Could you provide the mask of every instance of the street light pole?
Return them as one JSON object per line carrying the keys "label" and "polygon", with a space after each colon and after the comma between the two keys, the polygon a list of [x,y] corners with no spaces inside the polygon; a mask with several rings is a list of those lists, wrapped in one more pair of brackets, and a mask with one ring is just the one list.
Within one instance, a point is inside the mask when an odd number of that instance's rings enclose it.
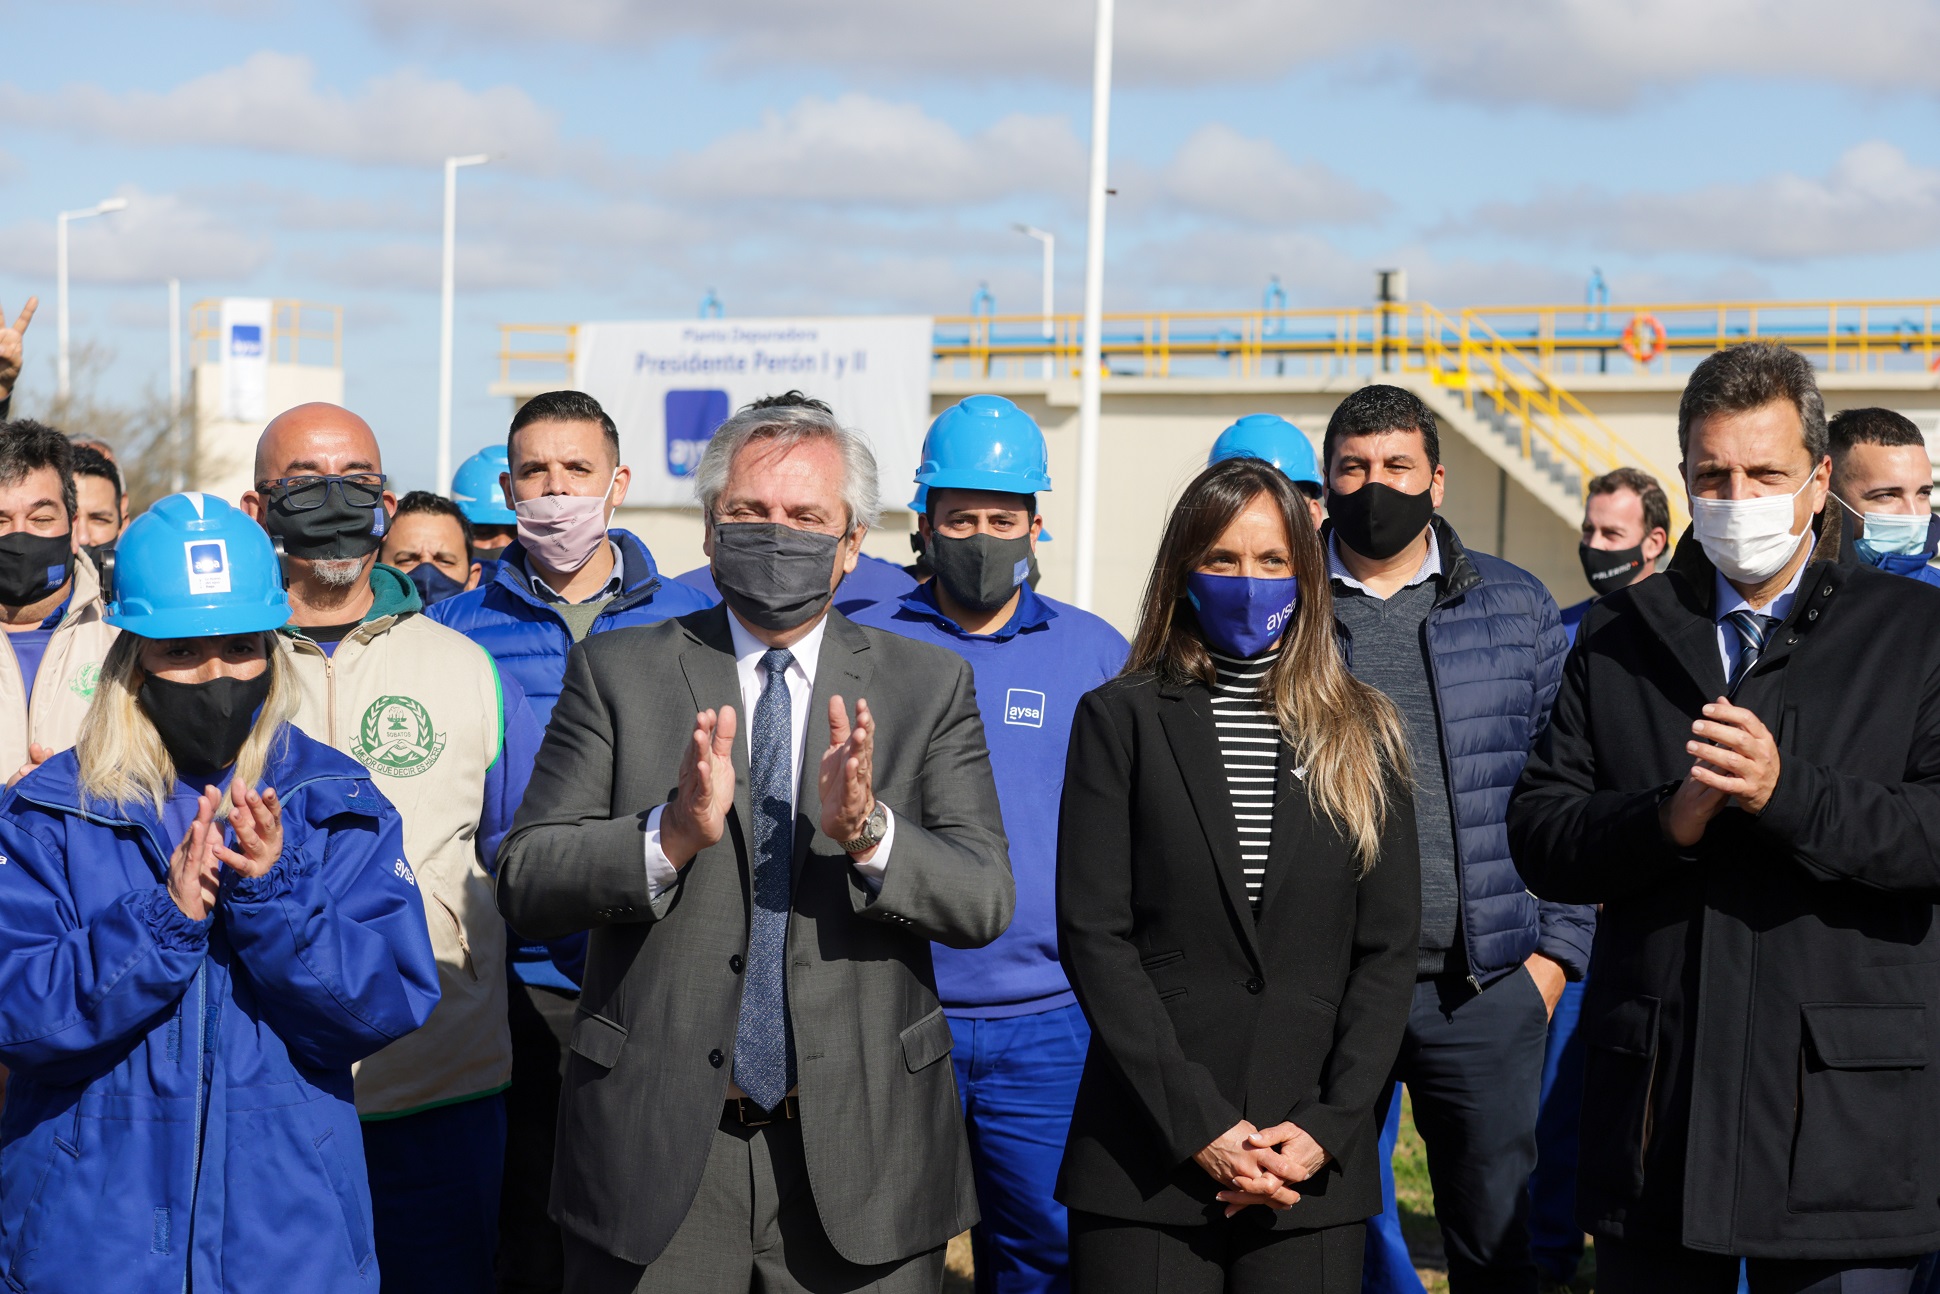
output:
{"label": "street light pole", "polygon": [[64,402],[70,396],[69,323],[68,285],[69,281],[68,226],[70,221],[88,218],[124,209],[129,205],[127,199],[118,197],[105,200],[87,209],[59,212],[57,218],[57,389],[59,398]]}
{"label": "street light pole", "polygon": [[456,173],[459,168],[484,164],[492,159],[488,154],[447,157],[444,162],[444,186],[440,366],[437,462],[437,483],[440,490],[449,489],[452,473],[451,424],[455,274]]}
{"label": "street light pole", "polygon": [[[1042,289],[1042,335],[1048,342],[1054,340],[1054,296],[1055,234],[1018,222],[1014,227],[1018,231],[1041,242],[1043,254]],[[1048,381],[1054,376],[1054,354],[1048,347],[1042,361],[1042,377]]]}
{"label": "street light pole", "polygon": [[182,410],[180,287],[179,279],[172,278],[168,280],[170,425],[169,431],[173,462],[171,486],[174,492],[182,492],[186,487],[188,449],[182,430]]}
{"label": "street light pole", "polygon": [[1097,0],[1086,260],[1084,343],[1082,360],[1075,558],[1075,602],[1083,610],[1095,610],[1096,546],[1100,404],[1102,304],[1106,194],[1114,12],[1114,0]]}

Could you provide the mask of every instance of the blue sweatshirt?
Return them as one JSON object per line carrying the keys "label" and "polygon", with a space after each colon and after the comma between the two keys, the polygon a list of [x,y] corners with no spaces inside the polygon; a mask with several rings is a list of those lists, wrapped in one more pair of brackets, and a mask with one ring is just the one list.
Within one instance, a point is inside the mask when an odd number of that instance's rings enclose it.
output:
{"label": "blue sweatshirt", "polygon": [[1016,891],[1016,915],[1001,938],[981,949],[933,948],[938,991],[947,1014],[961,1018],[1002,1018],[1054,1010],[1075,1001],[1058,957],[1055,878],[1059,812],[1070,729],[1080,696],[1118,674],[1129,650],[1125,639],[1101,618],[1041,596],[1025,586],[1012,619],[993,635],[969,636],[941,611],[927,583],[895,601],[880,602],[851,614],[852,620],[954,650],[971,664],[1000,804]]}

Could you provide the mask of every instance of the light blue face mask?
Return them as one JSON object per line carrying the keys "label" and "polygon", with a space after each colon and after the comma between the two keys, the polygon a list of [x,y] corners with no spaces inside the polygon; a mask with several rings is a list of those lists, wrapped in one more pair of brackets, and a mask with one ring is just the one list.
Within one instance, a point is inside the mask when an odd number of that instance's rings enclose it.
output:
{"label": "light blue face mask", "polygon": [[1878,567],[1885,557],[1917,557],[1923,553],[1930,525],[1931,513],[1904,514],[1868,512],[1861,514],[1840,498],[1839,502],[1863,522],[1862,534],[1855,542],[1855,547],[1860,556],[1870,564]]}

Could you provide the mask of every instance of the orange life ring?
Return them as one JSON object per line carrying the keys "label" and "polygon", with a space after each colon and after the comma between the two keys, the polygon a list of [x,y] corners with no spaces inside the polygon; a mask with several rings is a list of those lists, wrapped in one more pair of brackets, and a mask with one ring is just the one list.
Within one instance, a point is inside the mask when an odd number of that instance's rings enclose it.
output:
{"label": "orange life ring", "polygon": [[[1663,352],[1667,345],[1667,332],[1663,324],[1652,314],[1640,313],[1632,317],[1625,327],[1620,337],[1620,348],[1639,365],[1647,364]],[[1643,334],[1648,331],[1648,340]]]}

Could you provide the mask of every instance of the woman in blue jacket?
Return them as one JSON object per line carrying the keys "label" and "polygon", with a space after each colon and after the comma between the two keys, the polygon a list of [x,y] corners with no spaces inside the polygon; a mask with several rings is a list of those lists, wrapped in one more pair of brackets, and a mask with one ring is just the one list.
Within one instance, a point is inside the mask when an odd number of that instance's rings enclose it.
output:
{"label": "woman in blue jacket", "polygon": [[208,495],[166,498],[130,526],[118,548],[118,598],[107,619],[123,631],[108,654],[76,749],[51,758],[0,799],[0,1060],[11,1072],[0,1128],[0,1277],[14,1290],[305,1294],[378,1288],[364,1160],[352,1095],[351,1063],[423,1024],[438,999],[437,979],[420,898],[402,850],[399,818],[358,764],[290,727],[296,685],[266,640],[289,616],[269,538],[239,511]]}

